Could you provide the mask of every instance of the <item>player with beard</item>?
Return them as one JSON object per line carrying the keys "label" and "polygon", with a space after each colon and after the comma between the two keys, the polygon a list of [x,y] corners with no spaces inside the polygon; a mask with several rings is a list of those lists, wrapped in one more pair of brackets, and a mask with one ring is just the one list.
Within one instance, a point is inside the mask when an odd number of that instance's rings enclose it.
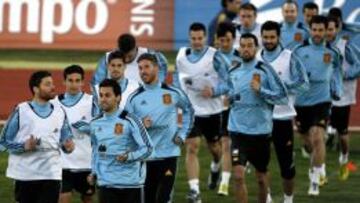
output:
{"label": "player with beard", "polygon": [[[138,58],[139,70],[144,85],[139,88],[130,96],[126,105],[127,110],[142,119],[145,126],[154,145],[154,152],[152,156],[147,159],[147,174],[145,184],[145,198],[147,203],[167,202],[171,202],[174,186],[177,168],[178,158],[181,154],[180,147],[184,142],[193,124],[194,111],[188,98],[184,92],[177,88],[160,82],[158,75],[159,67],[155,56],[151,54],[143,54]],[[180,127],[177,118],[177,113],[178,109],[182,109],[182,121]]]}
{"label": "player with beard", "polygon": [[2,133],[1,142],[9,151],[8,167],[6,173],[7,177],[15,180],[15,198],[18,203],[51,203],[58,202],[60,191],[62,174],[62,170],[60,150],[63,150],[66,154],[72,152],[75,146],[72,140],[72,133],[64,111],[59,105],[53,105],[48,101],[55,98],[55,87],[50,73],[46,71],[39,71],[33,73],[29,81],[29,88],[33,95],[32,101],[28,101],[18,104],[15,110],[11,115]]}
{"label": "player with beard", "polygon": [[288,103],[286,88],[271,66],[256,59],[256,54],[258,46],[258,42],[255,35],[248,33],[241,36],[239,49],[243,62],[229,71],[229,88],[230,112],[228,128],[232,141],[231,148],[233,171],[233,175],[235,182],[235,191],[237,202],[248,203],[247,190],[245,180],[245,172],[246,162],[248,161],[254,166],[258,185],[258,202],[264,203],[266,202],[268,186],[267,174],[267,170],[270,158],[270,134],[272,130],[273,116],[273,109],[274,105],[282,105]]}
{"label": "player with beard", "polygon": [[295,96],[307,90],[309,83],[306,73],[302,64],[296,56],[288,49],[283,48],[280,43],[280,25],[273,21],[268,21],[263,24],[261,29],[263,46],[264,48],[258,53],[258,58],[270,64],[284,83],[288,91],[289,97],[289,102],[285,105],[277,105],[274,107],[273,118],[273,124],[272,139],[280,168],[281,174],[283,181],[284,203],[292,203],[293,200],[295,169],[295,165],[293,156],[294,140],[293,126],[292,121],[296,114],[294,106]]}
{"label": "player with beard", "polygon": [[319,196],[319,186],[326,182],[325,163],[325,155],[326,155],[324,139],[326,127],[329,117],[330,109],[332,100],[339,100],[342,92],[342,81],[341,58],[338,49],[325,41],[325,36],[328,25],[327,17],[322,16],[313,16],[310,22],[311,37],[293,51],[296,55],[303,63],[309,79],[310,85],[309,89],[297,97],[295,103],[297,115],[296,120],[298,127],[298,131],[306,137],[311,148],[311,157],[309,173],[310,183],[308,194],[312,196]]}

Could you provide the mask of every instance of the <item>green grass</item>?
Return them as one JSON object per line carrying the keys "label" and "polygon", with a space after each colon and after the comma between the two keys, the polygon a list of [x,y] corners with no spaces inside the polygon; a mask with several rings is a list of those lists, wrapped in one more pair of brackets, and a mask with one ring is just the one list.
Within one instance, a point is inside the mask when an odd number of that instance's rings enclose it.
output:
{"label": "green grass", "polygon": [[[351,174],[349,180],[345,182],[338,181],[337,171],[338,165],[338,152],[329,150],[327,158],[327,169],[329,181],[329,184],[322,188],[320,196],[317,198],[311,198],[306,195],[308,187],[308,160],[301,158],[299,150],[299,140],[296,138],[296,169],[297,171],[295,197],[294,201],[297,203],[345,203],[343,202],[353,203],[360,202],[360,195],[359,191],[360,181],[360,175],[359,171]],[[210,158],[209,154],[205,147],[202,145],[199,156],[200,157],[201,173],[201,186],[203,202],[206,203],[223,203],[234,202],[233,193],[228,197],[218,197],[214,191],[209,191],[206,187],[206,181],[209,170]],[[7,154],[3,152],[0,156],[0,203],[8,203],[13,202],[13,187],[12,180],[5,178],[5,171],[7,163]],[[186,177],[184,161],[184,155],[180,159],[175,187],[175,203],[181,203],[186,202],[185,196],[188,191],[188,187]],[[270,167],[272,178],[271,186],[273,199],[275,203],[281,202],[282,196],[282,191],[276,159],[273,152]],[[357,134],[352,136],[351,143],[350,159],[360,164],[360,134]],[[249,193],[249,202],[256,202],[256,194],[257,188],[253,172],[247,175],[247,181]],[[76,203],[80,202],[77,197],[73,202]]]}

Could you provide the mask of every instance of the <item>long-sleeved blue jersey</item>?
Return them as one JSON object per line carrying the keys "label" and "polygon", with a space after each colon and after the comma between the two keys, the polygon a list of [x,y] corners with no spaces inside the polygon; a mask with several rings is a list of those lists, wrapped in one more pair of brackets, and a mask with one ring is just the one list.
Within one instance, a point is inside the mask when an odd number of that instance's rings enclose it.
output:
{"label": "long-sleeved blue jersey", "polygon": [[[267,134],[272,131],[273,108],[275,104],[281,105],[282,104],[286,104],[288,101],[286,88],[271,66],[255,59],[251,61],[242,63],[238,66],[231,69],[229,73],[229,84],[230,112],[228,130],[232,132],[242,133],[257,136],[255,135]],[[254,74],[260,74],[261,87],[258,93],[251,88],[251,82]]]}
{"label": "long-sleeved blue jersey", "polygon": [[341,54],[343,59],[342,63],[343,77],[343,93],[339,101],[333,101],[333,106],[345,106],[357,103],[356,102],[357,78],[360,78],[360,52],[358,48],[352,42],[347,39],[345,39],[339,35],[338,35],[332,43],[332,45],[337,47]]}
{"label": "long-sleeved blue jersey", "polygon": [[[286,77],[286,79],[282,80],[284,82],[285,86],[286,87],[289,94],[296,95],[308,90],[309,86],[309,82],[307,76],[304,65],[303,64],[297,56],[292,52],[280,46],[278,46],[275,50],[271,51],[268,51],[264,49],[260,52],[260,58],[265,61],[265,62],[270,64],[283,55],[281,55],[284,51],[288,52],[290,56],[290,60],[289,64],[283,64],[283,68],[284,67],[288,66],[289,70],[289,76]],[[281,79],[283,74],[281,68],[278,68],[278,73]],[[276,72],[277,68],[273,67]],[[289,61],[285,61],[283,62],[287,62]]]}
{"label": "long-sleeved blue jersey", "polygon": [[289,49],[285,49],[279,45],[275,49],[271,51],[264,49],[259,52],[258,58],[270,64],[283,82],[286,87],[289,94],[289,100],[288,104],[284,105],[276,105],[274,109],[273,116],[274,119],[282,119],[280,120],[292,119],[292,117],[296,115],[295,107],[294,109],[295,96],[305,91],[309,88],[309,82],[306,73],[305,69],[300,61]]}
{"label": "long-sleeved blue jersey", "polygon": [[325,102],[330,102],[334,99],[337,100],[340,98],[342,90],[342,75],[341,66],[342,60],[340,55],[338,49],[334,47],[328,43],[314,44],[311,39],[304,41],[304,43],[296,48],[295,48],[294,52],[299,59],[303,63],[309,79],[310,85],[309,90],[299,95],[296,99],[295,106],[310,106]]}
{"label": "long-sleeved blue jersey", "polygon": [[[129,97],[126,105],[126,109],[140,118],[150,117],[151,121],[151,126],[147,130],[154,145],[154,152],[150,159],[154,159],[172,157],[180,156],[180,147],[174,143],[175,136],[179,136],[183,142],[184,142],[192,127],[193,123],[194,111],[189,100],[183,91],[177,88],[164,84],[158,83],[153,85],[149,85],[145,84],[136,91]],[[182,123],[180,128],[177,121],[178,109],[182,109]]]}
{"label": "long-sleeved blue jersey", "polygon": [[[23,142],[18,142],[14,141],[19,130],[19,127],[21,127],[19,123],[19,110],[17,107],[12,113],[9,118],[5,126],[2,131],[0,140],[0,144],[7,148],[10,153],[21,153],[25,152],[24,145],[26,144]],[[53,111],[53,107],[51,103],[46,103],[45,105],[41,105],[33,101],[32,100],[29,104],[35,113],[41,117],[45,117],[49,116],[52,112]],[[73,137],[73,135],[69,125],[68,120],[69,119],[65,118],[63,125],[61,129],[61,133],[60,142],[62,143],[68,139]]]}
{"label": "long-sleeved blue jersey", "polygon": [[225,71],[229,71],[232,67],[234,67],[238,65],[242,62],[239,51],[233,48],[230,52],[226,52],[222,50],[219,50],[219,52],[223,55],[225,60],[227,64],[231,64],[230,65],[224,66],[222,67],[229,68]]}
{"label": "long-sleeved blue jersey", "polygon": [[[96,175],[97,179],[97,184],[100,186],[115,188],[138,188],[143,186],[146,174],[146,168],[144,160],[151,155],[153,149],[153,145],[145,128],[140,120],[136,116],[125,111],[118,110],[111,114],[104,114],[100,115],[91,122],[90,125],[93,153],[92,158],[92,173]],[[127,159],[124,163],[117,160],[117,156],[127,154]]]}
{"label": "long-sleeved blue jersey", "polygon": [[283,22],[281,25],[281,35],[280,41],[283,47],[292,50],[297,46],[301,44],[304,40],[308,39],[309,35],[309,33],[305,26],[302,22],[297,22],[291,23]]}

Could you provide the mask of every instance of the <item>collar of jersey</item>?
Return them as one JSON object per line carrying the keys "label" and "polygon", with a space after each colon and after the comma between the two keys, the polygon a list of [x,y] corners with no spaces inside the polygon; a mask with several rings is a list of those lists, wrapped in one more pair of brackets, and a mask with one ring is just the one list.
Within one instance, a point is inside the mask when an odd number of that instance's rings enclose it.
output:
{"label": "collar of jersey", "polygon": [[143,85],[145,89],[155,89],[161,87],[161,83],[159,80],[157,83],[153,84],[145,84]]}

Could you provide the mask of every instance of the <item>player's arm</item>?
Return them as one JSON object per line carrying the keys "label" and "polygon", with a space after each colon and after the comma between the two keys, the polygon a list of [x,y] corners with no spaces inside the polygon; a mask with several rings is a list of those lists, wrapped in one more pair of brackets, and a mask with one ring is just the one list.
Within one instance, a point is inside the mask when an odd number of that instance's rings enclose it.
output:
{"label": "player's arm", "polygon": [[66,113],[65,116],[61,130],[60,141],[61,147],[63,151],[63,152],[67,153],[71,153],[74,149],[75,145],[72,139],[73,139],[73,135],[67,118]]}
{"label": "player's arm", "polygon": [[305,68],[303,64],[295,54],[293,53],[291,57],[290,66],[290,82],[286,82],[284,83],[289,93],[296,95],[296,94],[300,94],[305,91],[309,89],[309,80],[305,70]]}
{"label": "player's arm", "polygon": [[144,160],[152,154],[153,149],[153,145],[150,139],[149,135],[141,121],[141,120],[134,115],[130,113],[126,116],[130,123],[131,129],[131,134],[137,145],[137,148],[133,151],[127,152],[126,157],[126,161],[129,162]]}
{"label": "player's arm", "polygon": [[275,105],[280,105],[287,104],[288,102],[287,91],[285,86],[277,74],[271,66],[267,64],[262,64],[263,67],[265,71],[266,79],[267,80],[261,81],[259,92],[260,97],[261,97],[268,103]]}
{"label": "player's arm", "polygon": [[92,85],[96,85],[98,84],[107,77],[107,70],[106,53],[99,61],[95,71],[92,78],[91,83]]}
{"label": "player's arm", "polygon": [[356,47],[351,44],[347,44],[345,51],[345,59],[349,65],[351,65],[344,73],[344,79],[347,80],[352,80],[356,79],[360,77],[360,50]]}
{"label": "player's arm", "polygon": [[342,56],[340,55],[338,50],[333,49],[334,57],[333,65],[334,69],[333,73],[331,77],[330,86],[331,95],[334,100],[339,100],[341,96],[342,92],[343,78],[343,74],[341,66],[342,66],[342,60],[344,60]]}
{"label": "player's arm", "polygon": [[[95,133],[95,129],[91,129],[90,137],[92,149],[92,153],[91,157],[92,155],[91,164],[91,173],[92,175],[96,175],[97,158],[98,146],[98,145]],[[91,122],[90,124],[90,129],[91,127]]]}
{"label": "player's arm", "polygon": [[219,76],[219,82],[217,86],[213,87],[212,86],[213,95],[211,96],[216,97],[228,93],[229,89],[227,82],[228,78],[228,71],[230,68],[231,64],[230,64],[223,58],[224,56],[218,51],[217,50],[214,56],[214,67]]}
{"label": "player's arm", "polygon": [[179,99],[177,105],[180,109],[182,109],[182,126],[178,132],[177,137],[178,135],[181,139],[183,143],[184,143],[187,136],[192,128],[194,120],[194,110],[190,101],[187,96],[183,91],[179,90],[177,92],[179,96]]}
{"label": "player's arm", "polygon": [[19,129],[19,111],[17,107],[12,113],[8,119],[8,120],[1,133],[0,144],[6,148],[7,148],[10,153],[22,153],[26,151],[25,148],[25,142],[16,142],[15,139]]}
{"label": "player's arm", "polygon": [[175,87],[181,88],[179,74],[178,69],[176,64],[175,62],[174,70],[172,72],[172,79],[173,77],[172,85]]}

